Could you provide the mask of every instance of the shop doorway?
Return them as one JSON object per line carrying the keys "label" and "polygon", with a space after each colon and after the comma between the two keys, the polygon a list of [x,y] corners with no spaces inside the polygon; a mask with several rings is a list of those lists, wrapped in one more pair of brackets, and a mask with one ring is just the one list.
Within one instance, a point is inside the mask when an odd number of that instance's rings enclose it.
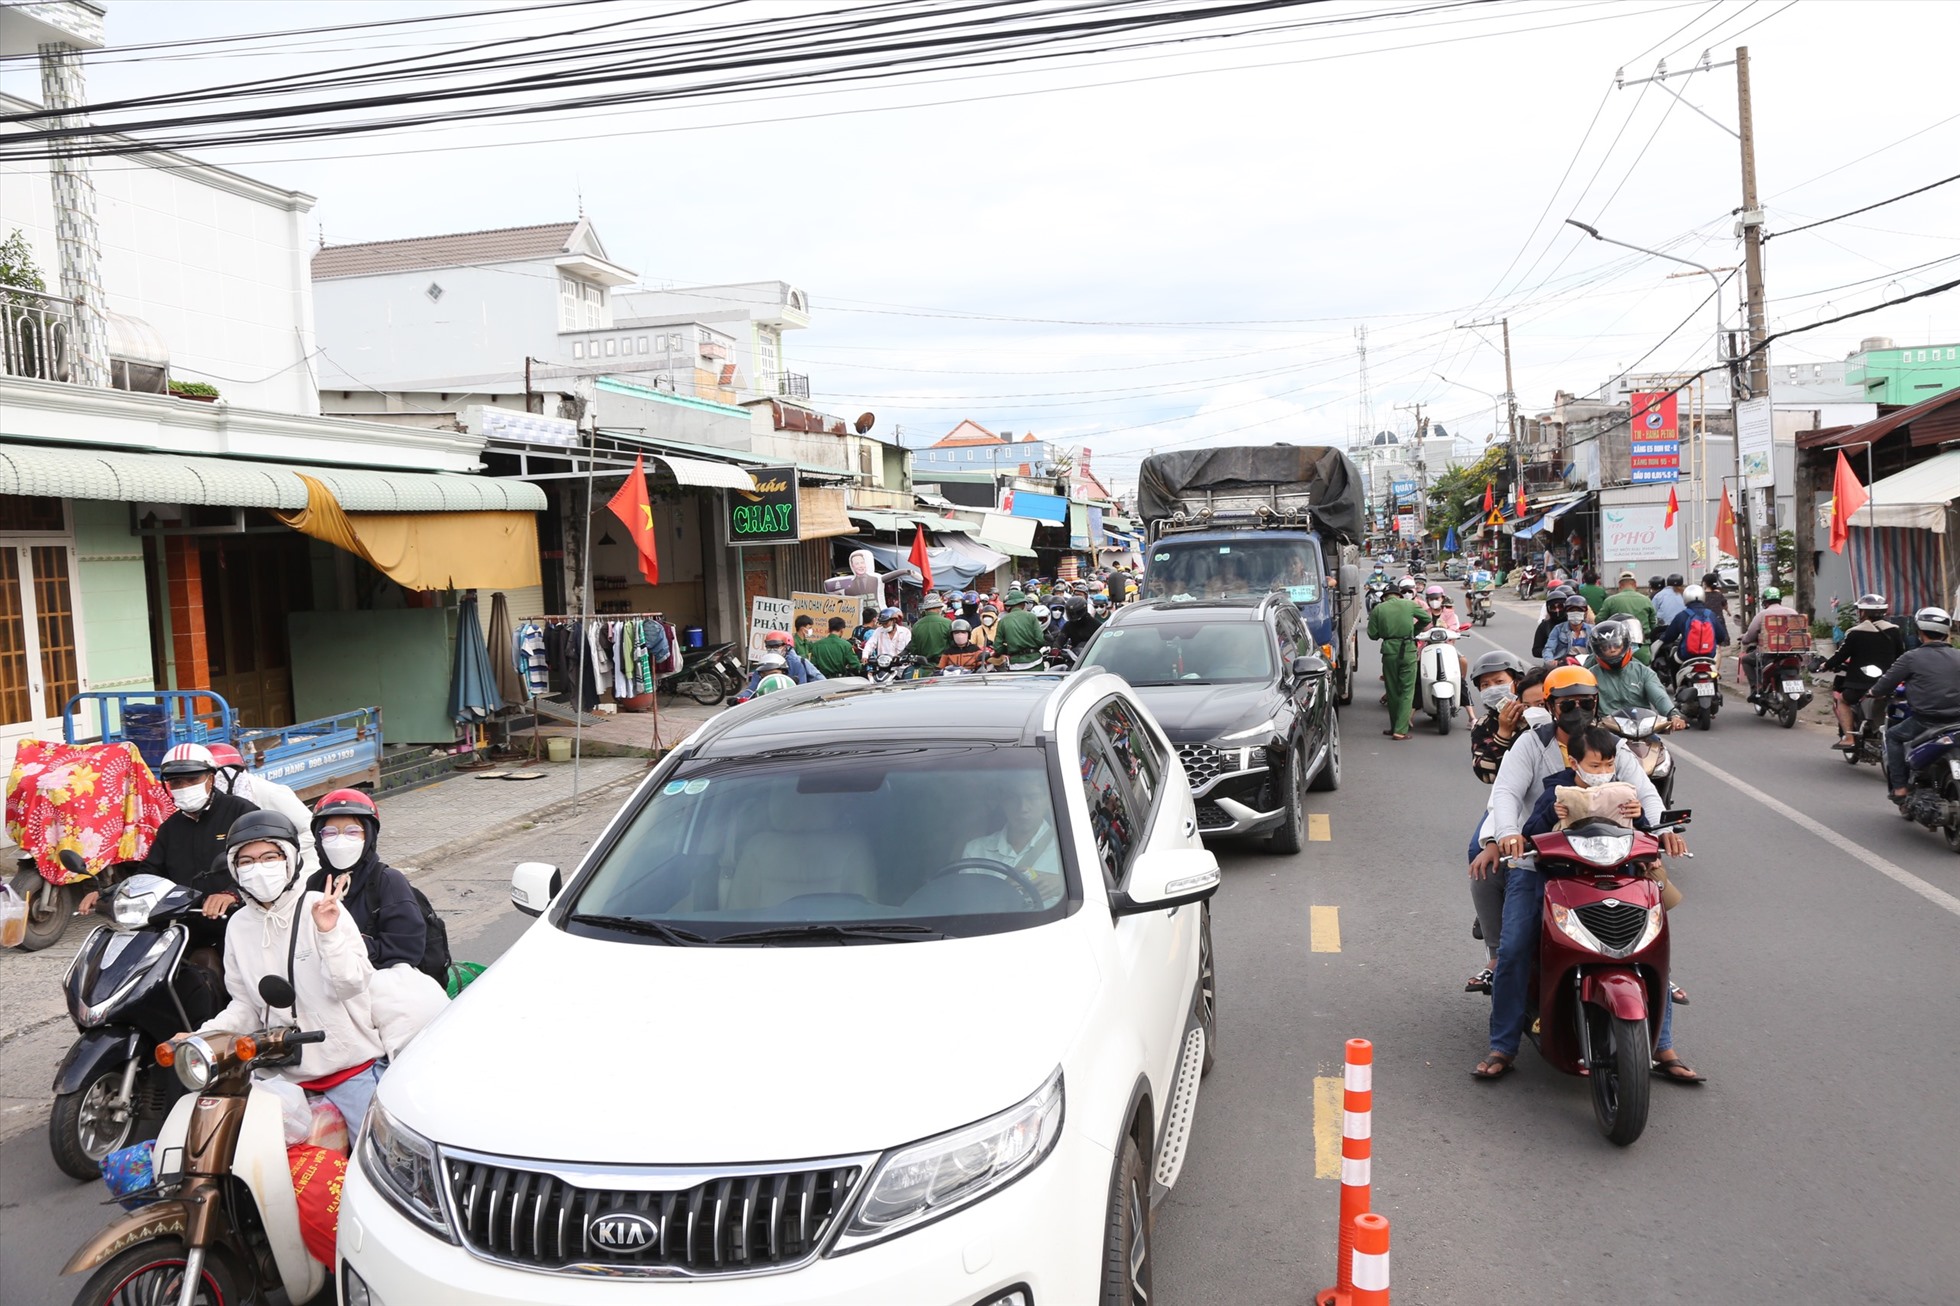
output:
{"label": "shop doorway", "polygon": [[292,612],[313,610],[309,541],[302,536],[286,533],[203,538],[199,543],[209,662],[209,688],[229,701],[242,725],[277,727],[296,723],[287,618]]}
{"label": "shop doorway", "polygon": [[753,600],[758,597],[789,597],[775,594],[775,550],[771,548],[744,547],[742,551],[743,579],[743,610],[738,618],[740,629],[732,637],[739,642],[746,642],[754,608]]}

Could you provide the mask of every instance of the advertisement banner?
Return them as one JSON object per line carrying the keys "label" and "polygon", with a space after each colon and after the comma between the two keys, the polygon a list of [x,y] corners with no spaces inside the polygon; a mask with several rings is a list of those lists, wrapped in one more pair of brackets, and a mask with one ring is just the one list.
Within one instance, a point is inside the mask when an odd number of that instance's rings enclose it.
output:
{"label": "advertisement banner", "polygon": [[[828,622],[833,617],[845,618],[847,633],[862,621],[862,610],[868,601],[864,596],[836,595],[823,593],[793,592],[791,596],[792,620],[808,614],[814,621],[814,638],[823,638],[828,632]],[[792,625],[786,624],[782,629],[793,629]]]}
{"label": "advertisement banner", "polygon": [[1415,498],[1418,489],[1416,480],[1396,480],[1391,482],[1391,492],[1394,499],[1398,501]]}
{"label": "advertisement banner", "polygon": [[792,466],[751,468],[755,490],[728,490],[728,530],[730,543],[738,545],[794,542],[799,539],[799,505],[796,467]]}
{"label": "advertisement banner", "polygon": [[748,651],[750,657],[759,656],[763,651],[763,640],[768,632],[778,630],[790,632],[793,626],[794,606],[791,600],[757,596],[752,599],[752,609]]}
{"label": "advertisement banner", "polygon": [[1679,557],[1679,517],[1674,525],[1666,524],[1668,512],[1666,504],[1601,506],[1602,560],[1609,563],[1673,560]]}
{"label": "advertisement banner", "polygon": [[1672,483],[1678,481],[1680,464],[1677,416],[1677,394],[1666,392],[1634,392],[1631,397],[1630,469],[1632,483]]}
{"label": "advertisement banner", "polygon": [[1752,490],[1774,484],[1773,435],[1773,419],[1770,398],[1762,397],[1741,401],[1737,406],[1736,420],[1742,473]]}

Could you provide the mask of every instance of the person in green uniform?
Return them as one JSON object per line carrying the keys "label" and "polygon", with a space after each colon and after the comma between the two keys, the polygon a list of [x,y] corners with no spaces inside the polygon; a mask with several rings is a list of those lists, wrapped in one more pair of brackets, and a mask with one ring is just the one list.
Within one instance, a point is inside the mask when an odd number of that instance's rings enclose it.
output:
{"label": "person in green uniform", "polygon": [[1382,665],[1391,724],[1383,733],[1397,740],[1408,739],[1413,707],[1418,663],[1417,635],[1431,623],[1425,606],[1398,593],[1380,601],[1370,614],[1367,633],[1370,638],[1380,641]]}
{"label": "person in green uniform", "polygon": [[1589,569],[1583,573],[1583,583],[1577,587],[1577,593],[1586,599],[1594,620],[1600,619],[1599,614],[1609,594],[1600,583],[1601,578],[1599,572]]}
{"label": "person in green uniform", "polygon": [[1660,624],[1652,601],[1640,588],[1638,576],[1632,570],[1621,570],[1618,579],[1619,588],[1593,609],[1598,619],[1633,620],[1640,623],[1642,633],[1636,651],[1636,657],[1644,664],[1650,664],[1652,657],[1650,642],[1658,632]]}
{"label": "person in green uniform", "polygon": [[993,647],[997,653],[1011,660],[1024,660],[1038,654],[1047,644],[1046,634],[1041,624],[1028,610],[1029,597],[1022,591],[1011,591],[1006,600],[1008,610],[998,623],[993,640]]}
{"label": "person in green uniform", "polygon": [[793,628],[793,645],[797,653],[807,661],[817,640],[814,619],[810,614],[805,613],[795,616]]}
{"label": "person in green uniform", "polygon": [[944,601],[936,594],[928,594],[921,606],[919,615],[912,624],[911,653],[933,663],[951,645],[951,623],[944,615]]}
{"label": "person in green uniform", "polygon": [[862,663],[850,640],[846,638],[847,622],[842,616],[829,618],[827,636],[812,643],[807,657],[826,678],[842,678],[862,675]]}

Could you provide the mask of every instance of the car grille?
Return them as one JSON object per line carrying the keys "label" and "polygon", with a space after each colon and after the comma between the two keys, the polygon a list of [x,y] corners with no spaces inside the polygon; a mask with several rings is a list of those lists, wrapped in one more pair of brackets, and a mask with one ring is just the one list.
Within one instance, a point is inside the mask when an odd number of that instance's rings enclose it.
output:
{"label": "car grille", "polygon": [[1196,820],[1200,830],[1205,831],[1228,828],[1233,824],[1233,820],[1220,805],[1214,802],[1200,800],[1195,803]]}
{"label": "car grille", "polygon": [[[805,1169],[770,1172],[750,1169],[664,1191],[577,1186],[555,1175],[468,1156],[444,1155],[454,1223],[470,1251],[488,1259],[542,1271],[607,1276],[705,1276],[785,1270],[812,1257],[821,1248],[868,1168],[869,1157]],[[615,1244],[587,1243],[596,1223],[621,1213],[639,1218],[614,1225]],[[699,1170],[676,1175],[677,1185],[699,1176]]]}
{"label": "car grille", "polygon": [[1177,752],[1186,772],[1189,783],[1193,790],[1201,789],[1222,774],[1239,769],[1237,755],[1204,744],[1186,743],[1177,746]]}
{"label": "car grille", "polygon": [[1577,914],[1588,930],[1609,949],[1617,953],[1626,953],[1637,943],[1645,929],[1648,909],[1634,904],[1609,904],[1597,903],[1578,907]]}

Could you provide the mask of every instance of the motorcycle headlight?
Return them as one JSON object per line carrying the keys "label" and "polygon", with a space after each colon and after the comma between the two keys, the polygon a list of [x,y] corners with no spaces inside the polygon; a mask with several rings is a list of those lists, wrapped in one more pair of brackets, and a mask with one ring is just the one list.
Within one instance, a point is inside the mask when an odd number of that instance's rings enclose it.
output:
{"label": "motorcycle headlight", "polygon": [[125,885],[117,890],[112,901],[112,917],[116,926],[122,929],[140,929],[149,923],[150,916],[159,895],[139,890],[133,885]]}
{"label": "motorcycle headlight", "polygon": [[1620,835],[1567,836],[1567,840],[1575,855],[1590,864],[1598,866],[1611,866],[1623,861],[1629,853],[1633,842],[1633,835],[1628,833]]}
{"label": "motorcycle headlight", "polygon": [[433,1144],[387,1115],[376,1098],[371,1104],[362,1127],[360,1151],[365,1170],[383,1196],[404,1213],[443,1237],[451,1236],[440,1196],[440,1164]]}
{"label": "motorcycle headlight", "polygon": [[1663,924],[1665,914],[1662,905],[1657,904],[1647,909],[1647,920],[1639,941],[1629,950],[1627,955],[1643,950],[1656,940]]}
{"label": "motorcycle headlight", "polygon": [[194,1036],[177,1044],[173,1063],[176,1075],[186,1088],[194,1092],[200,1091],[208,1085],[212,1077],[217,1054],[202,1037]]}
{"label": "motorcycle headlight", "polygon": [[893,1152],[876,1168],[853,1217],[832,1250],[844,1252],[923,1225],[997,1191],[1037,1166],[1053,1149],[1064,1119],[1064,1094],[1062,1073],[1059,1066],[1039,1090],[1017,1105],[988,1119]]}

